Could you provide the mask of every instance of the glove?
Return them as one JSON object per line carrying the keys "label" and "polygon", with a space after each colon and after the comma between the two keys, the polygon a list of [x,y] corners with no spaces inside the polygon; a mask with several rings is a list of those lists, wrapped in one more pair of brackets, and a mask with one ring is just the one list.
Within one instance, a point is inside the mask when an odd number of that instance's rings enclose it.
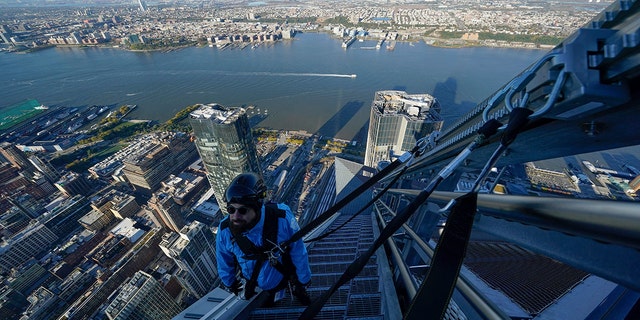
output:
{"label": "glove", "polygon": [[242,283],[238,280],[236,279],[232,285],[228,287],[227,286],[228,291],[232,293],[237,296],[242,292],[243,288]]}

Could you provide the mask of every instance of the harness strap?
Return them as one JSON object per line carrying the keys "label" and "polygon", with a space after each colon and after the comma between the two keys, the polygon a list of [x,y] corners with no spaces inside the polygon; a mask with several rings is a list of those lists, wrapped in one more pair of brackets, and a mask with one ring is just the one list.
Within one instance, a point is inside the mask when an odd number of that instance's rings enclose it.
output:
{"label": "harness strap", "polygon": [[[282,263],[276,259],[271,259],[269,254],[276,246],[277,242],[279,218],[286,218],[286,212],[278,208],[276,204],[270,203],[265,205],[265,216],[262,234],[262,245],[258,247],[244,235],[232,235],[232,237],[244,254],[243,258],[249,260],[256,260],[251,276],[245,285],[245,298],[250,299],[255,293],[255,289],[257,285],[257,278],[264,262],[268,260],[274,268],[286,277],[294,270],[292,261],[288,251],[282,252]],[[222,229],[227,228],[230,223],[226,219],[221,226]]]}
{"label": "harness strap", "polygon": [[441,236],[438,242],[431,262],[431,266],[426,276],[407,311],[405,319],[409,320],[420,319],[442,319],[446,312],[460,272],[469,242],[477,208],[477,195],[482,183],[492,168],[507,148],[515,139],[518,134],[528,122],[532,111],[525,108],[514,108],[510,115],[510,119],[501,139],[501,143],[487,162],[475,181],[472,191],[456,199],[456,203],[450,213]]}

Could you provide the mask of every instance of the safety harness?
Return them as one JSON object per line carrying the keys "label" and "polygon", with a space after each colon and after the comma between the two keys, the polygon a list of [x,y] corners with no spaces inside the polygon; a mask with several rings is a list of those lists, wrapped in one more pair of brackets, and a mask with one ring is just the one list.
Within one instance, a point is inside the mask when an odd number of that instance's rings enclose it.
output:
{"label": "safety harness", "polygon": [[[243,258],[247,260],[256,260],[251,276],[245,285],[245,298],[249,298],[254,295],[258,276],[263,263],[268,260],[270,264],[286,278],[294,273],[295,269],[288,248],[285,251],[277,246],[278,240],[278,220],[285,217],[287,213],[283,210],[278,208],[276,203],[269,203],[265,205],[265,216],[262,237],[262,245],[258,247],[244,235],[235,235],[232,233],[232,239],[239,247],[244,254]],[[229,227],[229,221],[227,218],[221,225],[222,230]],[[276,255],[276,250],[282,258],[282,262],[278,260],[278,255]]]}

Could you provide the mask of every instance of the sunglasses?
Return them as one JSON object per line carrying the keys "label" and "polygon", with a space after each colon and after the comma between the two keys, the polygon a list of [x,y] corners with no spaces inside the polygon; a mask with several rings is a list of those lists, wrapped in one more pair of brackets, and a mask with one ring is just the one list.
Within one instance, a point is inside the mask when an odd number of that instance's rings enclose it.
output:
{"label": "sunglasses", "polygon": [[241,206],[243,207],[237,207],[229,206],[228,205],[227,210],[230,215],[233,214],[235,214],[237,211],[240,215],[244,215],[248,212],[249,208],[247,207]]}

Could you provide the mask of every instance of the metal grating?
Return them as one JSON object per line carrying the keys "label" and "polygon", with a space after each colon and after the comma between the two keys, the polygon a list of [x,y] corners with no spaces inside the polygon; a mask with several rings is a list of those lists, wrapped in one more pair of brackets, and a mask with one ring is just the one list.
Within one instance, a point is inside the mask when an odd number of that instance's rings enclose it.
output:
{"label": "metal grating", "polygon": [[368,265],[360,272],[359,276],[366,277],[377,277],[378,275],[378,270],[377,265]]}
{"label": "metal grating", "polygon": [[[344,272],[355,259],[370,247],[374,240],[370,215],[364,215],[355,218],[350,224],[314,244],[309,250],[309,260],[312,271],[311,287],[307,290],[312,300],[316,299],[337,282]],[[379,284],[377,259],[374,255],[360,273],[352,280],[343,285],[329,299],[321,311],[314,319],[382,319],[381,298]],[[250,319],[298,319],[305,307],[301,305],[287,291],[287,295],[272,308],[258,308],[251,313]],[[330,228],[341,224],[350,217],[342,217],[337,219]]]}
{"label": "metal grating", "polygon": [[330,287],[335,283],[336,283],[342,274],[342,273],[338,274],[329,275],[317,276],[312,276],[311,282],[314,287],[321,287],[326,288]]}
{"label": "metal grating", "polygon": [[311,267],[311,271],[313,275],[322,274],[342,274],[347,268],[350,264],[350,262],[346,262],[344,263],[322,264],[312,264]]}
{"label": "metal grating", "polygon": [[354,297],[350,297],[347,312],[347,317],[352,317],[356,316],[359,317],[380,316],[381,304],[381,297],[378,295],[370,295],[372,296]]}
{"label": "metal grating", "polygon": [[362,279],[356,278],[352,280],[352,282],[350,294],[356,294],[375,293],[379,292],[379,284],[377,278],[367,279]]}
{"label": "metal grating", "polygon": [[356,247],[358,242],[356,241],[338,241],[334,242],[326,242],[314,245],[314,249],[328,249],[343,248],[347,248]]}
{"label": "metal grating", "polygon": [[354,260],[355,256],[354,254],[350,254],[348,255],[313,255],[309,256],[309,260],[310,264],[333,263],[339,263],[350,262]]}
{"label": "metal grating", "polygon": [[[250,318],[260,320],[278,320],[295,319],[299,319],[300,315],[304,310],[302,307],[297,309],[284,309],[280,310],[276,309],[272,309],[273,312],[264,312],[264,309],[257,310],[252,313]],[[327,310],[323,309],[319,314],[314,317],[314,319],[321,320],[327,320],[340,319],[344,318],[345,311],[343,307],[339,309],[331,309]]]}
{"label": "metal grating", "polygon": [[[346,305],[348,301],[348,294],[349,292],[348,287],[343,287],[338,290],[330,297],[325,306]],[[312,300],[316,299],[324,293],[324,290],[319,291],[309,291],[310,296]]]}
{"label": "metal grating", "polygon": [[352,254],[353,256],[353,249],[351,248],[314,248],[309,251],[310,256],[311,255],[316,255],[335,254]]}

